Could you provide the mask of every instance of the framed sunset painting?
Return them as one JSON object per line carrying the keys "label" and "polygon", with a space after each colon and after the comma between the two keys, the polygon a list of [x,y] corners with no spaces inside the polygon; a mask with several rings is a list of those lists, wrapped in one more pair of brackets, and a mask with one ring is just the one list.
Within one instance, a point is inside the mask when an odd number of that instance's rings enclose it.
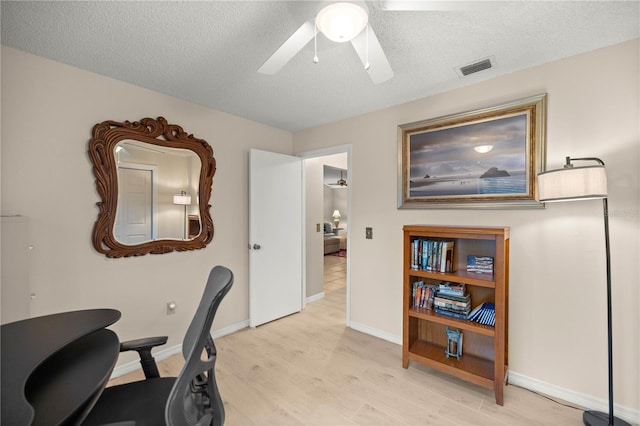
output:
{"label": "framed sunset painting", "polygon": [[398,126],[399,171],[398,182],[398,208],[521,208],[544,207],[536,199],[536,175],[544,170],[545,143],[546,93],[532,97],[488,108]]}

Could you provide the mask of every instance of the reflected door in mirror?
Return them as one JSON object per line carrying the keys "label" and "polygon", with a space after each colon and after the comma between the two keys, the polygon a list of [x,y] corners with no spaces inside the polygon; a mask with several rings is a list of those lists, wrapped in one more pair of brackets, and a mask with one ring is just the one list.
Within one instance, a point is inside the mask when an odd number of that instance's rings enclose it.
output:
{"label": "reflected door in mirror", "polygon": [[117,240],[128,245],[133,245],[153,240],[153,214],[152,193],[153,171],[149,170],[118,167],[118,177],[119,197],[116,220],[114,228],[114,235]]}

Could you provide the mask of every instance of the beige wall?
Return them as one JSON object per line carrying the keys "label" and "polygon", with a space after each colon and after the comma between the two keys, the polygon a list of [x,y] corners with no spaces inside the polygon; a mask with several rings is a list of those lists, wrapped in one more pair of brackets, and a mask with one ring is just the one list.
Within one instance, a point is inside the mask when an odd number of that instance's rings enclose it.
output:
{"label": "beige wall", "polygon": [[[235,284],[221,307],[214,323],[214,330],[240,324],[248,320],[248,197],[248,149],[255,148],[291,154],[293,137],[289,133],[68,66],[2,46],[2,215],[24,214],[29,220],[29,243],[33,245],[30,274],[31,290],[37,294],[31,305],[33,316],[68,310],[98,307],[112,307],[122,311],[122,319],[113,327],[122,340],[151,335],[170,335],[167,348],[179,344],[199,300],[210,268],[218,264],[227,265],[235,274]],[[108,259],[94,250],[91,244],[91,231],[99,211],[95,205],[99,199],[86,149],[93,125],[104,120],[122,121],[161,116],[212,145],[217,163],[211,201],[215,232],[214,240],[205,250],[123,259]],[[171,316],[166,316],[166,304],[169,300],[177,302],[177,313]],[[134,357],[125,357],[121,363]]]}
{"label": "beige wall", "polygon": [[[323,289],[323,256],[324,252],[323,243],[322,221],[323,211],[323,192],[322,188],[323,170],[323,157],[305,159],[304,164],[305,194],[305,242],[306,246],[305,253],[306,258],[305,273],[306,293],[305,295],[307,299],[321,296]],[[320,230],[317,231],[316,225],[320,225]]]}
{"label": "beige wall", "polygon": [[[533,68],[466,87],[294,134],[294,148],[299,153],[321,149],[334,144],[353,144],[349,185],[353,194],[349,221],[351,240],[351,325],[398,342],[401,335],[402,225],[415,223],[510,226],[512,231],[510,286],[509,363],[512,378],[557,394],[585,395],[584,401],[594,398],[600,403],[607,399],[607,378],[605,272],[602,209],[599,201],[553,204],[542,210],[397,210],[397,125],[495,105],[541,93],[548,93],[547,168],[560,167],[566,155],[602,157],[608,169],[614,295],[615,397],[637,421],[640,404],[639,295],[639,184],[640,154],[639,61],[640,41],[626,43]],[[373,227],[373,240],[364,240],[364,227]]]}

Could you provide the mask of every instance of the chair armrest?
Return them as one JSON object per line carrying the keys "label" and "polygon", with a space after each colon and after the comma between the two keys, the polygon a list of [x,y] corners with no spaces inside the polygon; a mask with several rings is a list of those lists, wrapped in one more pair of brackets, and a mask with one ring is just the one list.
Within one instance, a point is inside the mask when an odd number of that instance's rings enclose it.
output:
{"label": "chair armrest", "polygon": [[120,352],[131,351],[129,350],[149,349],[153,347],[162,345],[166,343],[168,338],[167,336],[158,336],[156,337],[152,337],[136,339],[123,342],[121,342],[120,347]]}
{"label": "chair armrest", "polygon": [[162,345],[166,343],[168,338],[167,336],[156,336],[158,337],[153,337],[137,339],[127,341],[120,343],[120,352],[122,352],[134,350],[138,352],[140,358],[140,362],[146,379],[160,377],[155,360],[151,354],[151,348]]}

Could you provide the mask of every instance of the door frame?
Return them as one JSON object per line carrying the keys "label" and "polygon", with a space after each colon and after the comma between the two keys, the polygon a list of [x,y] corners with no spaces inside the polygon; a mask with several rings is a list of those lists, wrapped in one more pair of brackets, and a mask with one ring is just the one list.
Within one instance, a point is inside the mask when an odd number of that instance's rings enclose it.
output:
{"label": "door frame", "polygon": [[[347,173],[349,177],[349,181],[353,183],[352,160],[352,144],[346,144],[309,151],[301,152],[294,155],[303,159],[303,165],[305,160],[331,155],[347,153]],[[351,265],[351,244],[352,226],[347,226],[347,258],[346,283],[345,320],[346,326],[350,327],[351,323],[351,312],[350,308],[351,304],[351,271],[350,273]],[[302,254],[304,260],[302,266],[303,280],[303,309],[306,305],[306,254],[307,234],[304,230],[307,229],[306,224],[306,215],[305,202],[303,202],[303,232],[302,234],[303,240]],[[351,221],[352,215],[352,184],[347,185],[347,216]],[[303,167],[303,201],[306,200],[306,167]]]}

